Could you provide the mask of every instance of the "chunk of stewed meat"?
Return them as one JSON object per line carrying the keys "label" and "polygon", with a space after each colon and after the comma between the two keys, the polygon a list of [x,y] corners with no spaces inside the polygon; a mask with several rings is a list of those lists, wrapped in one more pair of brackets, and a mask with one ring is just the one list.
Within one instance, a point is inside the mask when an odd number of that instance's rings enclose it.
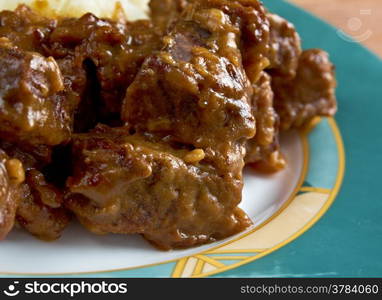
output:
{"label": "chunk of stewed meat", "polygon": [[46,181],[44,175],[36,169],[31,169],[26,174],[26,181],[21,187],[21,198],[17,209],[17,213],[16,217],[18,224],[30,233],[40,239],[47,241],[52,241],[58,239],[71,220],[71,215],[67,209],[63,207],[63,192],[59,189]]}
{"label": "chunk of stewed meat", "polygon": [[178,21],[174,24],[170,34],[163,38],[164,49],[147,58],[132,85],[128,88],[122,111],[122,118],[132,128],[140,132],[146,131],[171,135],[179,142],[199,148],[218,147],[220,143],[225,145],[250,138],[255,134],[255,124],[250,105],[252,94],[252,88],[243,66],[239,47],[240,41],[239,29],[229,16],[221,10],[216,8],[211,8],[213,1],[200,1],[200,3],[188,7],[184,13],[187,17]]}
{"label": "chunk of stewed meat", "polygon": [[[93,99],[92,106],[98,106],[98,112],[102,118],[106,118],[110,115],[116,114],[119,117],[122,101],[125,95],[126,90],[133,80],[145,58],[159,47],[159,36],[155,28],[149,20],[142,20],[134,22],[119,22],[107,19],[102,19],[98,18],[92,14],[88,13],[78,19],[74,18],[68,18],[60,20],[49,38],[49,52],[53,57],[60,58],[74,57],[76,64],[81,66],[83,64],[89,67],[90,62],[93,66],[91,71],[96,76],[97,82],[93,82],[93,90],[98,88],[99,95]],[[89,77],[93,75],[88,73]],[[97,97],[100,99],[97,103]]]}
{"label": "chunk of stewed meat", "polygon": [[288,78],[292,78],[295,77],[299,61],[299,58],[302,52],[300,38],[293,24],[292,24],[280,16],[273,14],[267,14],[270,24],[270,51],[268,57],[270,61],[269,72],[272,74],[284,76]]}
{"label": "chunk of stewed meat", "polygon": [[68,110],[66,100],[63,93],[64,88],[62,75],[56,62],[52,57],[47,58],[35,52],[26,52],[15,46],[6,38],[0,38],[0,137],[7,141],[32,145],[56,145],[68,141],[71,133],[71,120]]}
{"label": "chunk of stewed meat", "polygon": [[241,200],[242,181],[241,174],[223,173],[212,164],[205,162],[203,150],[173,146],[175,145],[151,135],[138,135],[128,136],[126,128],[112,129],[100,126],[94,133],[76,135],[73,144],[73,172],[67,183],[70,192],[67,196],[66,204],[76,215],[83,225],[93,232],[101,234],[109,233],[140,234],[160,248],[165,249],[190,247],[224,238],[241,231],[249,225],[250,221],[237,206]]}
{"label": "chunk of stewed meat", "polygon": [[[228,17],[230,21],[238,30],[234,33],[240,38],[239,46],[242,53],[243,63],[248,77],[254,82],[258,80],[260,73],[269,63],[268,57],[270,36],[269,21],[264,8],[260,1],[256,0],[209,0],[205,1],[195,0],[151,0],[149,5],[150,7],[150,15],[156,25],[164,32],[171,32],[177,19],[186,19],[192,17],[194,9],[216,9],[224,12],[223,19]],[[220,25],[215,21],[216,30]],[[214,31],[214,27],[209,29]]]}
{"label": "chunk of stewed meat", "polygon": [[330,61],[327,53],[318,49],[305,50],[300,57],[296,76],[292,79],[287,79],[283,76],[274,76],[272,79],[272,88],[275,94],[275,108],[281,119],[281,129],[284,130],[301,127],[312,119],[317,116],[333,116],[337,110],[337,105],[335,92],[336,82],[333,65]]}

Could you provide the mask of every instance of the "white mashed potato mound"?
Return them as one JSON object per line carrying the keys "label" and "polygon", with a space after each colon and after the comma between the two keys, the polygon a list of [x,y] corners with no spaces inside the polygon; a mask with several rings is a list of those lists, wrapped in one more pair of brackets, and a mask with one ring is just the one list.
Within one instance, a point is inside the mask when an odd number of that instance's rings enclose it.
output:
{"label": "white mashed potato mound", "polygon": [[149,0],[0,0],[0,6],[1,10],[13,10],[20,4],[25,4],[40,12],[42,14],[49,17],[56,15],[63,17],[79,17],[88,12],[92,13],[99,17],[107,18],[111,18],[115,16],[116,8],[121,7],[125,15],[131,21],[139,19],[143,19],[147,18],[147,8]]}

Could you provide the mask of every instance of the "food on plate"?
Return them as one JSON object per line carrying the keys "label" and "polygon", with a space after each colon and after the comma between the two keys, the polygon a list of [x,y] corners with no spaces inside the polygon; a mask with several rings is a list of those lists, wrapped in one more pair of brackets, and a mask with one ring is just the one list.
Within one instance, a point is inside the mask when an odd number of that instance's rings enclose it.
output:
{"label": "food on plate", "polygon": [[0,239],[3,239],[9,232],[12,228],[14,224],[17,209],[21,194],[20,188],[20,184],[24,181],[25,177],[24,170],[22,164],[19,160],[8,157],[4,151],[0,151],[0,221]]}
{"label": "food on plate", "polygon": [[293,25],[281,17],[270,13],[258,0],[152,0],[148,3],[130,0],[106,4],[78,2],[80,9],[70,14],[70,2],[27,1],[30,7],[22,4],[0,12],[0,186],[0,239],[5,238],[16,222],[37,238],[50,241],[58,239],[74,217],[90,231],[97,234],[140,234],[159,249],[187,248],[227,238],[248,228],[252,221],[239,207],[243,186],[243,170],[246,164],[259,172],[278,172],[287,166],[279,140],[281,131],[301,128],[318,116],[333,116],[336,111],[334,68],[325,52],[318,49],[302,50],[300,38]]}

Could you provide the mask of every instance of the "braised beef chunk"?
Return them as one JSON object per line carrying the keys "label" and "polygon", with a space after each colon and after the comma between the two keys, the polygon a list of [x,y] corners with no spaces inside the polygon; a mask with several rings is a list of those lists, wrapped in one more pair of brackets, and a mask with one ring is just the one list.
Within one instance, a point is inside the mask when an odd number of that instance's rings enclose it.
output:
{"label": "braised beef chunk", "polygon": [[274,96],[271,86],[271,78],[267,73],[263,72],[259,80],[253,85],[254,93],[252,99],[252,105],[253,113],[256,118],[256,134],[254,138],[249,140],[246,147],[247,153],[245,158],[245,162],[258,170],[269,172],[274,172],[284,168],[286,163],[280,151],[279,136],[279,118],[273,106]]}
{"label": "braised beef chunk", "polygon": [[253,137],[255,133],[255,122],[249,105],[252,89],[243,67],[239,47],[240,37],[236,33],[238,29],[224,12],[218,9],[210,8],[212,1],[201,1],[188,8],[184,13],[187,17],[178,21],[174,24],[170,34],[163,38],[164,49],[147,58],[135,80],[128,89],[122,110],[122,117],[130,127],[140,132],[145,131],[168,134],[172,136],[179,142],[202,148],[214,146],[221,142],[226,143],[235,142],[239,140]]}
{"label": "braised beef chunk", "polygon": [[[257,0],[212,0],[210,1],[204,1],[203,4],[211,8],[219,8],[230,17],[231,22],[239,29],[239,34],[241,41],[239,45],[243,56],[243,64],[247,75],[251,82],[256,82],[259,78],[262,70],[267,67],[268,61],[267,57],[269,52],[269,40],[270,34],[269,21],[266,15],[266,12],[261,2]],[[191,0],[196,2],[198,0]]]}
{"label": "braised beef chunk", "polygon": [[61,72],[65,89],[65,104],[67,107],[67,114],[71,117],[81,101],[81,97],[85,97],[86,78],[86,74],[81,61],[75,60],[73,56],[67,55],[63,56],[58,55],[54,56],[55,52],[50,48],[54,47],[50,43],[50,37],[56,28],[58,20],[45,18],[34,12],[28,7],[24,5],[20,5],[14,12],[10,11],[4,11],[0,12],[0,37],[5,37],[10,40],[12,44],[25,51],[37,52],[46,57],[51,56],[55,58]]}
{"label": "braised beef chunk", "polygon": [[[36,169],[45,170],[49,167],[51,172],[58,178],[64,170],[56,161],[53,165],[51,161],[46,161],[45,153],[37,153],[38,148],[28,152],[18,146],[2,141],[1,145],[8,155],[15,158],[11,160],[14,169],[13,173],[23,180],[25,176],[25,182],[21,184],[14,193],[13,199],[17,197],[17,201],[11,201],[13,212],[8,214],[10,220],[12,215],[12,223],[15,218],[20,226],[24,228],[29,232],[39,238],[48,241],[58,239],[65,228],[69,223],[71,216],[70,212],[63,206],[63,182],[60,186],[59,182],[55,182],[56,186],[47,182],[44,174]],[[49,147],[49,158],[52,159],[51,149]],[[67,160],[63,164],[69,164]],[[67,180],[62,178],[59,180]],[[0,229],[2,228],[0,222]]]}
{"label": "braised beef chunk", "polygon": [[141,21],[120,23],[109,20],[100,19],[89,13],[78,19],[65,19],[59,22],[57,26],[50,36],[49,42],[50,46],[50,54],[55,57],[69,57],[74,56],[77,64],[81,65],[88,60],[94,64],[97,79],[100,86],[100,97],[102,102],[96,104],[101,106],[99,109],[100,114],[104,116],[110,113],[119,114],[126,89],[133,80],[143,61],[149,54],[159,46],[159,36],[157,35],[154,27],[150,21]]}
{"label": "braised beef chunk", "polygon": [[74,171],[67,184],[70,190],[66,204],[86,227],[96,233],[139,233],[159,247],[164,249],[188,247],[220,239],[241,231],[251,223],[238,207],[241,197],[242,181],[240,175],[224,174],[212,164],[203,163],[204,155],[202,149],[190,150],[175,147],[167,141],[160,140],[153,135],[127,135],[127,128],[112,129],[100,127],[92,133],[76,135],[73,142]]}
{"label": "braised beef chunk", "polygon": [[[23,180],[25,176],[25,182],[18,187],[16,195],[17,197],[17,207],[13,206],[14,210],[13,219],[16,217],[18,224],[32,234],[41,239],[50,241],[59,238],[62,232],[69,223],[71,214],[63,205],[63,198],[64,190],[62,189],[64,183],[60,184],[56,180],[55,185],[48,183],[44,174],[37,169],[46,171],[47,167],[55,169],[51,171],[57,176],[62,172],[62,168],[57,161],[55,163],[44,161],[35,151],[27,152],[16,146],[7,142],[0,142],[1,145],[8,155],[14,158],[10,161],[15,165],[13,169],[18,166],[19,177]],[[12,172],[17,175],[16,171]],[[68,164],[68,160],[64,163]],[[59,180],[67,180],[62,178]]]}
{"label": "braised beef chunk", "polygon": [[[9,170],[8,173],[13,171],[12,180],[19,177],[18,182],[24,181],[21,185],[17,186],[17,190],[13,191],[13,199],[18,200],[11,202],[13,211],[8,217],[12,216],[12,220],[16,219],[19,225],[38,238],[49,241],[59,238],[62,232],[69,223],[71,214],[63,205],[63,198],[64,190],[58,186],[47,182],[44,174],[36,169],[44,170],[52,163],[39,159],[39,155],[34,152],[25,152],[19,147],[6,142],[1,142],[0,144],[9,156],[14,158],[5,164]],[[55,166],[54,173],[59,173],[63,171]]]}
{"label": "braised beef chunk", "polygon": [[334,73],[334,67],[330,61],[327,53],[321,50],[315,49],[311,49],[303,52],[299,59],[297,72],[295,78],[288,80],[282,76],[274,76],[272,79],[272,88],[275,94],[275,108],[281,119],[281,129],[284,130],[301,127],[313,118],[317,116],[333,116],[337,110],[337,106],[335,94],[336,81]]}
{"label": "braised beef chunk", "polygon": [[[177,18],[182,19],[186,19],[194,13],[190,7],[200,6],[198,7],[205,9],[221,10],[230,21],[239,30],[235,32],[240,41],[239,46],[242,53],[243,62],[247,75],[252,82],[256,81],[261,71],[268,65],[269,45],[269,22],[265,10],[260,1],[256,0],[210,0],[206,1],[194,0],[165,0],[151,0],[149,5],[151,10],[151,17],[157,26],[171,30],[171,25]],[[210,31],[214,31],[214,27],[210,27]],[[227,44],[229,44],[229,38],[227,38]],[[213,26],[220,26],[218,23]]]}
{"label": "braised beef chunk", "polygon": [[62,76],[56,61],[52,58],[46,58],[37,53],[24,51],[14,46],[5,38],[0,38],[0,88],[1,92],[0,113],[0,137],[8,141],[15,142],[21,142],[33,145],[45,144],[46,145],[56,145],[67,141],[70,137],[71,126],[64,95],[61,93],[64,89]]}
{"label": "braised beef chunk", "polygon": [[14,225],[15,216],[18,204],[21,196],[20,185],[24,180],[25,174],[22,165],[20,161],[16,159],[11,159],[0,149],[0,241],[5,238]]}
{"label": "braised beef chunk", "polygon": [[[121,45],[112,45],[108,47],[103,44],[104,49],[98,46],[95,47],[89,55],[93,60],[97,68],[98,77],[101,87],[101,98],[104,102],[107,110],[109,110],[120,115],[122,101],[125,95],[127,87],[132,83],[144,60],[148,56],[160,46],[159,38],[156,34],[151,22],[147,21],[136,21],[135,23],[126,23],[126,28],[121,32],[123,39]],[[103,39],[102,35],[98,38]]]}
{"label": "braised beef chunk", "polygon": [[302,51],[300,38],[293,25],[279,16],[272,14],[268,14],[270,25],[270,50],[269,55],[270,65],[267,70],[272,77],[272,89],[275,95],[274,104],[276,110],[280,117],[281,121],[280,126],[281,130],[287,130],[293,128],[299,128],[316,116],[333,116],[337,108],[335,94],[336,80],[335,82],[334,68],[325,52],[317,49],[313,49]]}
{"label": "braised beef chunk", "polygon": [[26,181],[21,187],[21,197],[17,211],[16,218],[19,224],[29,232],[40,239],[48,241],[56,240],[61,236],[62,232],[70,222],[70,213],[63,206],[63,192],[45,181],[44,175],[35,169],[32,169],[26,173]]}
{"label": "braised beef chunk", "polygon": [[270,24],[270,49],[269,56],[270,64],[269,68],[271,74],[279,75],[292,78],[295,77],[300,55],[302,51],[300,38],[294,27],[291,23],[277,15],[273,14],[267,14]]}

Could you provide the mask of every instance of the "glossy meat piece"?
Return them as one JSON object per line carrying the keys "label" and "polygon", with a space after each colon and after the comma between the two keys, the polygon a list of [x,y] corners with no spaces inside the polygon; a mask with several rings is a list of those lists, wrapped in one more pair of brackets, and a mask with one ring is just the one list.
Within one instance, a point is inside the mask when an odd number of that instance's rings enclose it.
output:
{"label": "glossy meat piece", "polygon": [[281,129],[284,130],[301,127],[313,118],[317,116],[333,116],[337,110],[337,106],[335,92],[336,82],[333,65],[330,61],[327,53],[318,49],[305,50],[300,57],[296,77],[292,79],[287,79],[282,76],[274,76],[272,79],[272,88],[275,94],[275,108],[281,119]]}
{"label": "glossy meat piece", "polygon": [[16,211],[20,198],[21,194],[19,185],[24,181],[25,174],[22,165],[20,161],[16,159],[11,159],[0,149],[0,241],[5,238],[5,237],[13,227],[15,218]]}
{"label": "glossy meat piece", "polygon": [[[275,171],[279,170],[285,166],[285,162],[279,150],[278,133],[278,117],[273,108],[273,93],[270,86],[270,77],[264,73],[256,74],[253,78],[254,95],[252,99],[252,105],[253,113],[256,117],[256,123],[257,131],[256,136],[247,142],[247,150],[246,163],[249,163],[256,168],[269,171]],[[253,29],[262,29],[262,42],[268,41],[267,23],[264,18],[262,9],[257,8],[255,14],[250,8],[254,8],[258,4],[254,1],[232,1],[228,2],[224,1],[217,5],[218,1],[211,1],[209,4],[205,3],[206,7],[215,5],[220,8],[230,16],[244,33],[241,38],[242,51],[246,57],[253,55],[252,62],[264,62],[259,69],[267,66],[266,61],[256,56],[259,53],[263,55],[267,52],[267,47],[260,42],[256,45],[256,39],[249,39],[250,35],[255,36]],[[297,61],[299,53],[293,47],[299,48],[299,38],[292,25],[286,21],[273,15],[267,15],[271,20],[271,54],[266,54],[272,56],[273,68],[283,69],[289,71],[293,66],[291,60]],[[166,27],[170,21],[181,14],[186,6],[185,2],[192,3],[192,0],[184,1],[161,1],[151,0],[150,5],[151,11],[151,15],[156,23],[160,25],[164,23]],[[251,23],[253,27],[249,30]],[[255,81],[260,77],[259,82]],[[280,52],[276,54],[276,49]]]}
{"label": "glossy meat piece", "polygon": [[39,238],[48,241],[58,239],[70,220],[70,214],[63,206],[63,189],[57,187],[52,184],[47,182],[43,174],[37,169],[46,169],[48,165],[50,168],[54,167],[53,173],[60,173],[63,171],[55,165],[50,166],[47,161],[41,158],[43,155],[32,151],[26,151],[15,145],[1,141],[1,145],[8,155],[17,159],[21,162],[23,169],[20,171],[25,172],[26,181],[18,188],[18,195],[20,199],[17,206],[16,219],[19,225],[26,229],[29,232]]}
{"label": "glossy meat piece", "polygon": [[[47,57],[55,53],[51,50],[50,37],[57,25],[58,20],[45,18],[34,12],[28,7],[24,5],[20,5],[15,11],[0,11],[0,37],[6,37],[16,46],[21,50],[37,52]],[[54,57],[62,74],[65,88],[65,95],[68,106],[68,114],[73,115],[74,111],[77,110],[82,98],[85,97],[86,82],[86,74],[81,61],[75,60],[73,55],[67,55],[63,57],[61,54]],[[84,116],[81,114],[75,121],[81,118],[81,123]],[[75,124],[74,127],[82,127]]]}
{"label": "glossy meat piece", "polygon": [[67,196],[66,205],[73,211],[84,226],[96,233],[121,233],[126,234],[139,233],[160,248],[165,249],[190,247],[224,238],[241,231],[249,225],[250,221],[237,206],[241,198],[242,182],[241,173],[236,176],[228,173],[223,174],[215,166],[204,161],[204,154],[202,150],[191,150],[164,140],[160,140],[153,135],[140,135],[128,136],[126,128],[114,129],[100,127],[92,133],[76,135],[73,144],[73,173],[66,184],[72,193]]}
{"label": "glossy meat piece", "polygon": [[[107,104],[106,109],[118,113],[118,118],[120,114],[122,101],[125,96],[127,87],[132,83],[144,60],[148,56],[154,51],[158,49],[160,45],[160,38],[155,34],[155,29],[149,21],[137,21],[133,23],[128,23],[123,33],[123,38],[122,45],[115,46],[109,50],[103,48],[100,54],[100,48],[94,49],[94,53],[89,53],[89,57],[92,57],[97,69],[98,76],[101,87],[101,99]],[[101,36],[101,43],[103,37]]]}
{"label": "glossy meat piece", "polygon": [[0,38],[0,96],[1,100],[0,105],[0,137],[5,140],[20,143],[25,143],[31,145],[56,145],[65,142],[70,138],[71,130],[71,119],[66,106],[66,100],[62,92],[64,88],[62,75],[54,58],[46,58],[34,52],[26,52],[14,46],[5,38]]}
{"label": "glossy meat piece", "polygon": [[[243,60],[243,64],[247,75],[251,82],[255,82],[260,78],[262,70],[267,67],[268,63],[269,43],[270,33],[269,22],[263,4],[257,0],[213,0],[211,1],[201,1],[204,6],[221,9],[226,14],[230,17],[231,21],[239,30],[240,40],[241,40],[240,44]],[[200,0],[191,0],[197,2]]]}
{"label": "glossy meat piece", "polygon": [[210,7],[213,1],[201,1],[200,6],[189,6],[185,13],[186,17],[174,24],[170,34],[163,38],[164,47],[162,51],[156,53],[147,58],[135,80],[128,89],[122,110],[122,118],[132,128],[140,132],[145,131],[171,135],[179,142],[199,148],[218,147],[220,143],[225,145],[253,137],[255,133],[255,124],[249,103],[252,95],[252,89],[242,65],[240,50],[238,46],[240,42],[237,27],[223,11],[211,8],[204,8],[204,4]]}
{"label": "glossy meat piece", "polygon": [[269,72],[273,75],[278,75],[290,78],[295,77],[300,55],[302,54],[301,45],[301,41],[299,35],[296,31],[294,25],[276,14],[267,14],[270,24],[270,51],[268,57],[270,61]]}
{"label": "glossy meat piece", "polygon": [[26,175],[26,181],[21,187],[21,192],[22,196],[17,211],[16,218],[20,226],[21,226],[33,235],[43,240],[50,241],[58,239],[71,220],[71,214],[62,206],[63,202],[63,194],[59,189],[48,183],[46,181],[43,174],[35,169],[30,169]]}
{"label": "glossy meat piece", "polygon": [[[209,0],[205,1],[197,0],[175,0],[173,1],[151,0],[150,4],[151,12],[151,16],[156,24],[162,27],[168,27],[176,17],[183,19],[193,14],[193,10],[198,9],[219,9],[229,18],[231,23],[238,29],[235,33],[239,38],[239,46],[242,51],[243,62],[247,75],[253,83],[257,81],[261,71],[270,64],[268,60],[269,48],[269,22],[264,8],[261,2],[257,0]],[[214,27],[209,29],[213,31]],[[171,32],[171,25],[169,29]]]}
{"label": "glossy meat piece", "polygon": [[26,51],[33,51],[38,52],[44,55],[49,37],[57,22],[56,20],[43,17],[32,11],[27,5],[19,5],[15,11],[9,11],[5,10],[0,12],[0,37],[5,37],[12,41],[13,44]]}
{"label": "glossy meat piece", "polygon": [[256,118],[256,136],[248,141],[246,147],[247,153],[245,158],[245,162],[257,170],[265,172],[276,172],[285,167],[286,163],[281,153],[279,141],[279,118],[273,106],[274,95],[271,86],[271,78],[267,73],[263,72],[258,82],[253,85],[254,93],[252,100],[252,105],[253,113]]}
{"label": "glossy meat piece", "polygon": [[102,114],[113,113],[119,114],[122,100],[125,95],[126,89],[133,80],[146,56],[159,46],[159,37],[156,32],[150,21],[142,21],[118,23],[110,20],[100,19],[91,14],[87,14],[78,19],[64,19],[60,21],[55,29],[50,36],[49,43],[49,50],[51,55],[58,58],[61,57],[74,56],[78,66],[89,60],[94,66],[94,72],[96,72],[100,91],[101,103],[94,103],[102,106],[99,110]]}
{"label": "glossy meat piece", "polygon": [[[45,170],[49,167],[53,173],[57,176],[61,175],[62,171],[58,166],[57,160],[51,166],[51,160],[45,161],[44,153],[36,153],[36,151],[27,151],[16,145],[4,141],[0,141],[1,146],[8,155],[17,159],[22,163],[22,173],[25,169],[25,174],[26,180],[21,185],[18,190],[19,199],[18,203],[16,217],[18,224],[37,237],[48,241],[58,239],[70,220],[70,212],[63,207],[63,188],[56,187],[52,184],[47,182],[44,175],[38,170]],[[49,148],[49,158],[52,159],[52,154]],[[65,160],[69,159],[66,156]]]}

